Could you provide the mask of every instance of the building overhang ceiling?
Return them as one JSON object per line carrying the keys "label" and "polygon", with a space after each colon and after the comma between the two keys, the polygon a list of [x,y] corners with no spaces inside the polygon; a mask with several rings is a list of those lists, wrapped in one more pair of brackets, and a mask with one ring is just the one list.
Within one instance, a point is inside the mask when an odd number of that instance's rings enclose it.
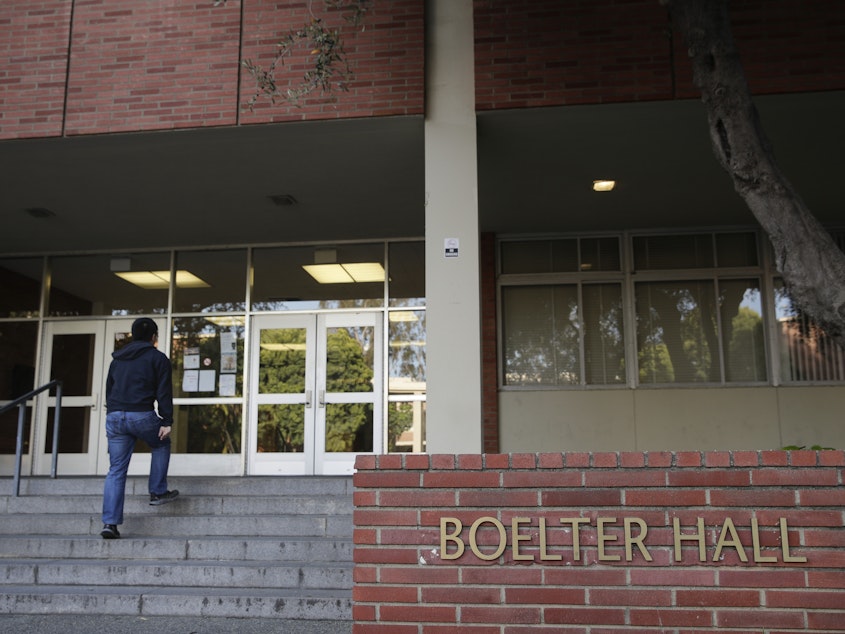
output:
{"label": "building overhang ceiling", "polygon": [[[301,243],[421,237],[425,234],[424,121],[423,117],[390,117],[0,142],[0,255],[254,244]],[[754,225],[754,221],[714,158],[709,143],[703,106],[694,100],[482,112],[478,116],[479,229],[508,235],[705,226]],[[756,101],[780,165],[813,212],[826,224],[845,222],[837,182],[844,169],[845,91],[760,97]],[[595,193],[590,186],[597,178],[613,178],[619,183],[613,192]]]}

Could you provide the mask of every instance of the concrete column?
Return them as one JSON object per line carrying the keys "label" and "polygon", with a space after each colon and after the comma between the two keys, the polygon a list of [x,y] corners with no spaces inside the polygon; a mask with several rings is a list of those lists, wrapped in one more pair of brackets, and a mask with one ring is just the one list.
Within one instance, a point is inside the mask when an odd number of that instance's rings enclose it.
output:
{"label": "concrete column", "polygon": [[427,358],[427,449],[429,453],[480,453],[482,446],[479,251],[474,63],[473,0],[428,0],[426,22],[426,107],[425,130]]}

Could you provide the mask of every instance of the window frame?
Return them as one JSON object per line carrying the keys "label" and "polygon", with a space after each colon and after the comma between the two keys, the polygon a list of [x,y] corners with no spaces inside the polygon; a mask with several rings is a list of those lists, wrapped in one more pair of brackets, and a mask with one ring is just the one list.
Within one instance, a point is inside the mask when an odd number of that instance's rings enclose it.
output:
{"label": "window frame", "polygon": [[[592,390],[613,389],[672,389],[775,386],[782,384],[778,360],[779,350],[775,336],[776,330],[773,284],[778,274],[773,264],[771,248],[763,232],[753,227],[709,227],[680,230],[606,232],[547,236],[501,236],[497,239],[496,280],[497,338],[497,378],[499,391]],[[584,285],[591,283],[621,283],[623,308],[626,379],[624,383],[600,384],[586,384],[582,333],[581,340],[581,383],[574,385],[510,385],[505,382],[505,338],[503,315],[503,287],[518,286],[577,284],[579,299]],[[643,383],[639,381],[638,332],[636,301],[636,284],[646,282],[679,282],[684,281],[712,281],[716,302],[719,381]],[[619,240],[621,270],[617,272],[607,271],[586,271],[559,273],[506,274],[501,271],[501,243],[513,241],[602,238],[615,237]],[[726,370],[725,334],[719,302],[720,284],[733,280],[754,280],[759,284],[765,365],[765,379],[758,381],[728,381]],[[686,236],[710,234],[713,246],[714,267],[699,268],[634,270],[634,240],[641,237],[662,236]],[[718,266],[717,234],[752,233],[755,237],[757,249],[757,264],[753,266]],[[804,386],[820,383],[802,381],[787,384]],[[823,381],[827,385],[841,385],[842,381]],[[579,319],[583,321],[583,305],[579,305]]]}

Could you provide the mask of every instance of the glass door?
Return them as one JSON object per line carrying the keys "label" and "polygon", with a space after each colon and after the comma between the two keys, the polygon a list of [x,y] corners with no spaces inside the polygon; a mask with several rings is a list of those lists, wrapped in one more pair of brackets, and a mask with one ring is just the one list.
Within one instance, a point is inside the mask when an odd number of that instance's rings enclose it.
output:
{"label": "glass door", "polygon": [[382,448],[382,332],[380,316],[376,313],[331,313],[315,315],[269,315],[255,317],[252,336],[251,359],[251,390],[249,471],[253,474],[349,474],[353,472],[355,456],[360,453],[380,452]]}
{"label": "glass door", "polygon": [[[58,471],[61,475],[85,475],[95,473],[99,444],[104,435],[101,412],[104,408],[103,352],[104,348],[105,324],[102,320],[78,322],[48,322],[45,327],[45,357],[38,385],[43,385],[54,379],[63,380],[62,405],[60,424]],[[34,474],[50,474],[55,404],[55,390],[51,390],[49,395],[39,397],[34,456]]]}

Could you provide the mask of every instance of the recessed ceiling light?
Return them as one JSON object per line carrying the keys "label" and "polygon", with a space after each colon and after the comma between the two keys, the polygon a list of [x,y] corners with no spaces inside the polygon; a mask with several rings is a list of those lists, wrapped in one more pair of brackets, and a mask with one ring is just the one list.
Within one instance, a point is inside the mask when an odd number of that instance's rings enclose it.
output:
{"label": "recessed ceiling light", "polygon": [[279,195],[272,195],[268,197],[276,206],[280,206],[284,207],[297,205],[297,201],[298,202],[294,196],[287,194],[283,194]]}
{"label": "recessed ceiling light", "polygon": [[49,209],[41,207],[37,207],[35,208],[29,208],[25,209],[26,213],[32,217],[40,219],[44,219],[57,216],[54,212]]}
{"label": "recessed ceiling light", "polygon": [[616,184],[615,180],[593,180],[593,190],[597,192],[604,192],[613,190]]}

